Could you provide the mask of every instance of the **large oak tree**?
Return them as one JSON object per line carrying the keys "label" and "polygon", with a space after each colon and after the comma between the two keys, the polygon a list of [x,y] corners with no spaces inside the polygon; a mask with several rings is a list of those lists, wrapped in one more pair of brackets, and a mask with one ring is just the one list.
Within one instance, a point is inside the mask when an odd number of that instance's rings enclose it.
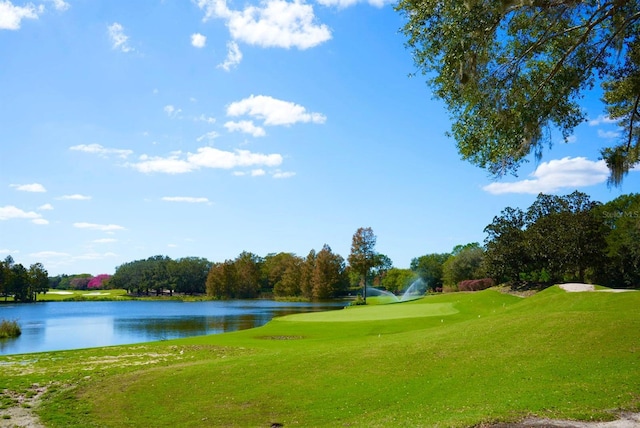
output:
{"label": "large oak tree", "polygon": [[576,126],[586,120],[586,113],[579,104],[581,97],[597,84],[602,84],[606,114],[624,129],[621,139],[613,145],[601,149],[601,155],[610,169],[610,183],[618,186],[630,168],[640,163],[640,0],[401,0],[396,7],[407,19],[402,31],[408,38],[407,46],[412,51],[416,65],[427,77],[436,97],[444,101],[454,121],[450,134],[455,140],[462,158],[488,170],[497,176],[514,171],[532,153],[540,157],[544,148],[552,144],[552,130],[559,130],[566,142]]}

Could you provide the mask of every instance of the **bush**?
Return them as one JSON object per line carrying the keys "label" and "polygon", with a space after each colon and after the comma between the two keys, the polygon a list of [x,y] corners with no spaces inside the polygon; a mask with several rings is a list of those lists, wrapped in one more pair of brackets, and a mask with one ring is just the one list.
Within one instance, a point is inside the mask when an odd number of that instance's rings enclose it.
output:
{"label": "bush", "polygon": [[484,279],[466,280],[462,281],[458,283],[458,291],[478,291],[486,289],[491,287],[495,285],[493,278],[482,278]]}
{"label": "bush", "polygon": [[0,321],[0,339],[7,338],[12,338],[17,337],[21,335],[21,329],[16,320],[10,321],[4,319]]}

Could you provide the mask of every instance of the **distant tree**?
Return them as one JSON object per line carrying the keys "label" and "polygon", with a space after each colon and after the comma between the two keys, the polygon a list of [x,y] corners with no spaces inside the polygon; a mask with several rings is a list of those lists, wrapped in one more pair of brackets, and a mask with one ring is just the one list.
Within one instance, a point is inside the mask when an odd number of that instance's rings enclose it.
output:
{"label": "distant tree", "polygon": [[376,237],[373,231],[370,227],[362,228],[361,226],[355,233],[352,238],[351,252],[348,258],[348,261],[352,271],[359,276],[363,289],[363,297],[366,303],[366,285],[370,270],[376,265],[376,258],[377,254],[375,251]]}
{"label": "distant tree", "polygon": [[397,295],[406,290],[417,277],[416,273],[410,269],[391,268],[387,271],[385,276],[382,279],[381,284],[383,288]]}
{"label": "distant tree", "polygon": [[111,277],[111,275],[107,274],[101,274],[91,278],[87,284],[87,289],[98,289],[103,288],[103,286]]}
{"label": "distant tree", "polygon": [[443,285],[443,268],[445,261],[452,255],[449,253],[432,253],[412,259],[410,266],[411,270],[417,274],[424,281],[427,286],[427,288],[432,290],[441,289]]}
{"label": "distant tree", "polygon": [[313,278],[316,265],[317,255],[314,249],[311,249],[304,261],[301,268],[300,279],[300,284],[301,292],[303,296],[309,299],[313,299]]}
{"label": "distant tree", "polygon": [[44,294],[48,291],[49,287],[48,272],[41,263],[36,263],[31,265],[28,271],[29,285],[29,293],[28,300],[33,302],[37,300],[36,299],[37,294]]}
{"label": "distant tree", "polygon": [[346,276],[344,259],[340,255],[333,253],[330,247],[325,244],[320,252],[318,252],[315,262],[315,267],[313,271],[312,282],[313,297],[316,299],[326,299],[336,297],[345,293],[348,285],[348,279]]}
{"label": "distant tree", "polygon": [[86,290],[91,279],[93,275],[87,274],[79,274],[77,275],[71,275],[69,282],[69,288],[76,290]]}
{"label": "distant tree", "polygon": [[206,282],[207,276],[212,264],[206,258],[190,257],[187,257],[170,261],[167,265],[167,272],[169,277],[169,281],[172,285],[176,292],[190,295],[200,293],[206,293]]}
{"label": "distant tree", "polygon": [[459,245],[454,248],[451,255],[443,265],[443,281],[445,285],[455,286],[461,281],[466,280],[483,278],[485,275],[483,268],[484,251],[477,242],[465,245]]}
{"label": "distant tree", "polygon": [[261,288],[261,269],[262,259],[258,256],[249,252],[243,251],[235,260],[236,272],[237,278],[235,296],[233,297],[244,298],[254,298],[258,296]]}
{"label": "distant tree", "polygon": [[640,288],[640,194],[636,193],[621,196],[603,205],[597,207],[594,214],[603,221],[606,244],[606,261],[599,275],[599,284],[617,288]]}
{"label": "distant tree", "polygon": [[301,288],[300,284],[301,280],[303,260],[292,253],[286,253],[282,252],[277,254],[270,254],[265,257],[263,268],[263,275],[266,279],[268,283],[267,289],[271,289],[276,296],[297,296],[301,295]]}
{"label": "distant tree", "polygon": [[235,298],[235,288],[237,281],[237,272],[235,264],[232,260],[227,260],[223,263],[217,263],[213,264],[207,276],[206,285],[207,295],[213,298],[220,299],[226,299]]}
{"label": "distant tree", "polygon": [[483,230],[487,235],[485,242],[486,251],[485,256],[485,263],[487,274],[499,283],[507,282],[514,285],[520,283],[520,272],[525,272],[530,264],[531,260],[525,234],[525,213],[520,209],[508,207],[502,211],[500,215],[493,218],[493,222]]}
{"label": "distant tree", "polygon": [[387,256],[383,254],[376,253],[374,257],[374,264],[372,267],[371,275],[372,279],[371,281],[373,285],[378,286],[382,285],[382,281],[389,270],[393,267],[393,263],[391,259]]}

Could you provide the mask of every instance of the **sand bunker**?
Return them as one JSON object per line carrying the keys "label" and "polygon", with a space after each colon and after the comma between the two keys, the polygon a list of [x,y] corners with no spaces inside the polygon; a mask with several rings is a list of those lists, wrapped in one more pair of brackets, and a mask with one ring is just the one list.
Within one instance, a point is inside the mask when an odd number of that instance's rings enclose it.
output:
{"label": "sand bunker", "polygon": [[596,290],[594,285],[590,284],[576,283],[567,283],[565,284],[559,284],[560,288],[568,292],[614,292],[614,293],[635,291],[636,290],[624,289],[611,289],[611,288]]}

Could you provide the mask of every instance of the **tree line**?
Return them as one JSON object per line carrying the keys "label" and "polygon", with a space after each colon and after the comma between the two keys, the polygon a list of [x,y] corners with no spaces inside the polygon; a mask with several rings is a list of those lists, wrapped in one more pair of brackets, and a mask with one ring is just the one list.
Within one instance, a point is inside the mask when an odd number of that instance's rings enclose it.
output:
{"label": "tree line", "polygon": [[9,297],[13,297],[14,301],[19,302],[34,302],[38,293],[46,293],[49,288],[49,284],[48,273],[41,263],[37,263],[30,265],[28,269],[21,264],[15,262],[11,256],[7,256],[3,261],[0,261],[0,297],[6,301]]}
{"label": "tree line", "polygon": [[426,290],[434,292],[485,288],[493,284],[505,284],[515,287],[542,287],[561,282],[589,282],[617,288],[640,288],[640,194],[623,195],[605,204],[591,200],[586,194],[577,191],[565,196],[540,194],[527,210],[509,207],[502,210],[484,230],[487,236],[483,245],[472,243],[456,246],[450,253],[433,253],[413,258],[409,269],[394,268],[390,257],[375,251],[376,237],[371,228],[359,228],[352,238],[351,252],[346,260],[325,244],[320,251],[311,250],[304,258],[289,252],[271,253],[263,257],[244,251],[235,258],[215,263],[204,258],[187,257],[174,260],[167,256],[160,255],[125,263],[117,267],[114,275],[65,275],[49,278],[42,264],[36,263],[28,269],[14,262],[10,256],[0,263],[0,297],[14,297],[16,301],[35,301],[36,294],[46,292],[48,288],[122,288],[135,295],[168,294],[206,295],[215,299],[250,298],[261,296],[290,297],[308,299],[325,299],[360,293],[370,285],[400,294],[418,278],[422,280]]}

